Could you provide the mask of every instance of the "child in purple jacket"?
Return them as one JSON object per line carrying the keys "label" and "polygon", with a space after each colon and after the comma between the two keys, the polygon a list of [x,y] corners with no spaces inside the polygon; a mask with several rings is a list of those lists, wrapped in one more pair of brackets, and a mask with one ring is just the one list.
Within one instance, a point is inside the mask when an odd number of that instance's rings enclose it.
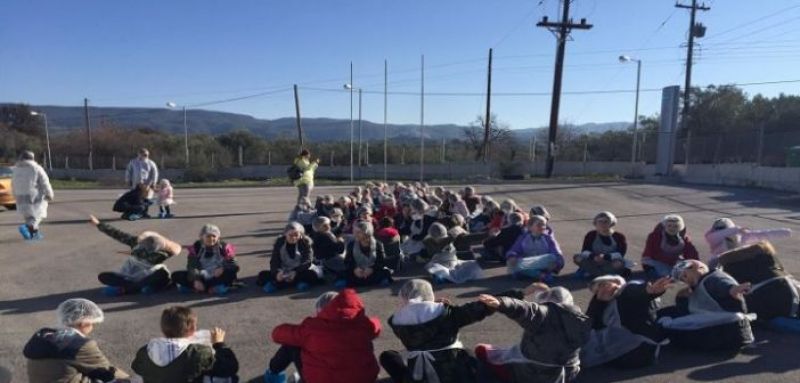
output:
{"label": "child in purple jacket", "polygon": [[551,281],[554,274],[558,273],[564,266],[564,261],[561,249],[553,236],[547,233],[547,220],[544,216],[534,215],[528,220],[528,230],[521,236],[517,240],[506,255],[508,269],[510,274],[515,277],[530,277],[545,281]]}

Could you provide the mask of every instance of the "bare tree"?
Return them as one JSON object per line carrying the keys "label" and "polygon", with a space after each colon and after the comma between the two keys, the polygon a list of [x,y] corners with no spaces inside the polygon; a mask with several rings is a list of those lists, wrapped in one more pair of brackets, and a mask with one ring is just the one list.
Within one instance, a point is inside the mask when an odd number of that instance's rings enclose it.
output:
{"label": "bare tree", "polygon": [[[464,134],[469,146],[474,152],[476,161],[482,158],[483,150],[485,127],[485,120],[483,116],[477,116],[475,120],[471,122],[469,126],[464,128]],[[496,114],[491,114],[491,125],[487,144],[487,157],[491,157],[488,153],[491,153],[491,148],[496,144],[500,144],[511,143],[513,135],[508,125],[498,121]]]}

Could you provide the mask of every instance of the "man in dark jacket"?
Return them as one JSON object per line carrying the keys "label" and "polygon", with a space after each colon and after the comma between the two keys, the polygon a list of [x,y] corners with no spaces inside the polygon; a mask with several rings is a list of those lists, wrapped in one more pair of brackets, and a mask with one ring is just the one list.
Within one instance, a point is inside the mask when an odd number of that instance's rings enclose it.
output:
{"label": "man in dark jacket", "polygon": [[62,302],[57,309],[59,328],[44,328],[37,331],[24,347],[23,354],[28,360],[27,378],[30,383],[88,383],[117,381],[118,382],[127,382],[128,374],[112,365],[99,348],[96,342],[88,337],[96,325],[104,320],[104,313],[95,303],[85,299],[77,298]]}
{"label": "man in dark jacket", "polygon": [[431,283],[416,278],[405,283],[399,293],[404,305],[389,318],[388,322],[395,334],[401,341],[408,351],[406,360],[399,352],[391,350],[384,352],[379,356],[381,364],[391,377],[394,383],[429,382],[437,380],[441,383],[465,383],[476,382],[477,362],[470,352],[466,350],[458,339],[460,328],[480,321],[493,312],[480,302],[473,302],[458,307],[447,302],[435,300]]}
{"label": "man in dark jacket", "polygon": [[217,379],[221,378],[228,382],[237,382],[238,362],[233,351],[224,344],[225,331],[217,327],[210,331],[210,339],[206,339],[197,332],[197,318],[190,308],[181,306],[173,306],[164,310],[161,317],[161,327],[164,337],[151,339],[148,344],[139,349],[132,364],[133,371],[142,377],[144,383],[170,383],[179,382],[202,383],[205,377]]}

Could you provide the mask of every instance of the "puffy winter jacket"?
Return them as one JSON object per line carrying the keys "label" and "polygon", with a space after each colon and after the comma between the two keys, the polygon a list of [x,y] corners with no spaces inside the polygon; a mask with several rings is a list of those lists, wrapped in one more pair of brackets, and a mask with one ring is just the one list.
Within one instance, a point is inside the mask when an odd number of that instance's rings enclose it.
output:
{"label": "puffy winter jacket", "polygon": [[102,380],[114,378],[127,378],[127,374],[120,370],[115,369],[101,351],[95,341],[85,337],[75,330],[68,328],[57,329],[45,328],[35,333],[25,346],[23,353],[28,360],[28,381],[32,383],[90,383],[96,380]]}
{"label": "puffy winter jacket", "polygon": [[[663,225],[659,223],[648,236],[646,241],[646,245],[641,258],[649,258],[666,264],[672,266],[676,264],[680,259],[666,255],[661,249],[662,240],[664,233],[664,229]],[[686,232],[685,227],[678,235],[682,238],[685,244],[682,255],[682,259],[699,259],[698,252]]]}
{"label": "puffy winter jacket", "polygon": [[379,367],[374,355],[373,341],[381,332],[380,319],[367,317],[362,301],[353,289],[345,289],[324,308],[317,316],[306,318],[300,325],[284,324],[277,326],[272,333],[272,340],[286,346],[300,347],[303,365],[302,376],[303,381],[309,383],[371,383],[376,381],[379,371]]}

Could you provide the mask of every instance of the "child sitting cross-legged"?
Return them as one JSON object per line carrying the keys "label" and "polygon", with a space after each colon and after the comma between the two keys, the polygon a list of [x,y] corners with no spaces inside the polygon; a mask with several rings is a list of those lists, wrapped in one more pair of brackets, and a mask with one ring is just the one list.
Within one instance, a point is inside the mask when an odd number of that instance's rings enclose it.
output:
{"label": "child sitting cross-legged", "polygon": [[144,383],[163,383],[186,382],[195,383],[210,382],[231,383],[238,382],[238,361],[233,351],[224,344],[225,331],[216,327],[210,331],[197,329],[197,316],[189,307],[174,306],[163,310],[160,323],[163,337],[151,339],[148,344],[139,349],[131,366],[134,372],[140,376]]}
{"label": "child sitting cross-legged", "polygon": [[291,222],[284,228],[284,233],[275,241],[270,261],[270,269],[259,273],[256,282],[258,286],[262,286],[262,290],[267,293],[272,293],[284,288],[295,286],[302,291],[309,289],[312,284],[322,283],[320,269],[313,264],[313,255],[312,240],[306,236],[304,227],[296,222]]}
{"label": "child sitting cross-legged", "polygon": [[310,235],[313,242],[312,246],[314,257],[323,270],[323,275],[333,280],[342,279],[346,270],[344,259],[345,243],[341,238],[337,238],[331,231],[331,220],[327,217],[321,216],[315,218],[312,225],[314,232]]}
{"label": "child sitting cross-legged", "polygon": [[210,292],[222,295],[226,294],[236,279],[239,268],[235,261],[235,249],[232,245],[220,240],[221,231],[215,224],[205,224],[200,231],[200,239],[188,248],[187,271],[179,271],[172,274],[173,281],[178,285],[178,289],[183,292],[189,292],[193,290],[197,292]]}

